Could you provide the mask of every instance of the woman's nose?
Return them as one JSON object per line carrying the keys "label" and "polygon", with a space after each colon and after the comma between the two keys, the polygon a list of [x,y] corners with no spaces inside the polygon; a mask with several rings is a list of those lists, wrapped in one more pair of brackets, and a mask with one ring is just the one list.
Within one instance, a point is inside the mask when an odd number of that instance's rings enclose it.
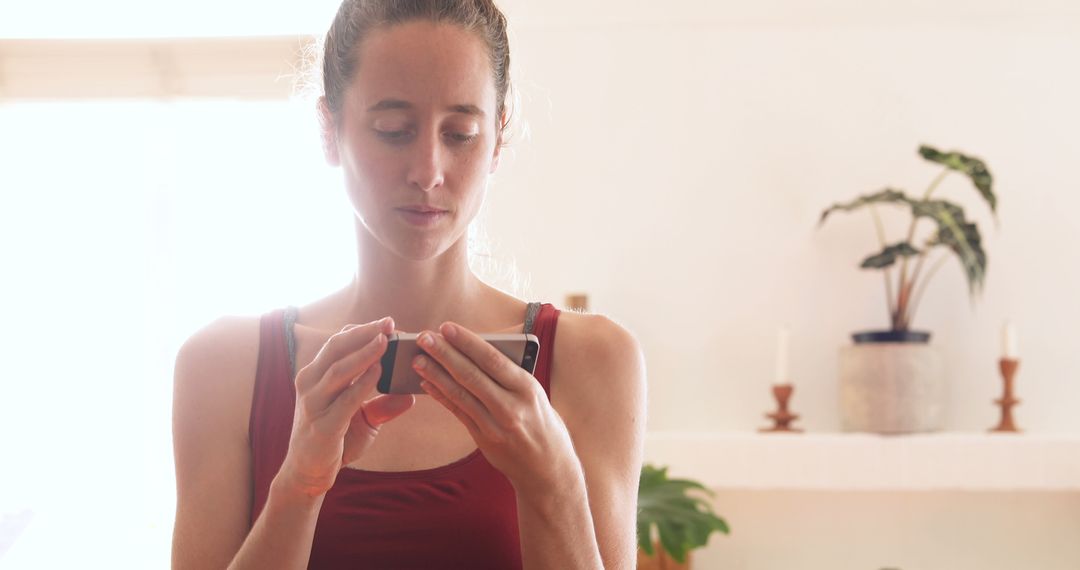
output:
{"label": "woman's nose", "polygon": [[418,139],[412,149],[407,177],[407,182],[421,190],[427,192],[442,185],[444,181],[442,150],[437,134]]}

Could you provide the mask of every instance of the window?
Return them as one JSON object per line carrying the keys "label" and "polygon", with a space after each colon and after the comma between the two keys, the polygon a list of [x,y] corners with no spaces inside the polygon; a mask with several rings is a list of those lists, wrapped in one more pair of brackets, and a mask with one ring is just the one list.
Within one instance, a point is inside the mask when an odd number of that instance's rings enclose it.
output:
{"label": "window", "polygon": [[172,373],[176,350],[190,333],[222,314],[259,314],[286,299],[307,300],[346,283],[355,267],[352,213],[337,171],[324,164],[311,102],[202,100],[177,102],[125,101],[17,103],[0,104],[0,194],[2,198],[4,394],[0,399],[0,429],[4,459],[0,488],[0,558],[6,567],[83,567],[87,561],[107,561],[111,568],[159,568],[168,567],[175,496],[171,438]]}

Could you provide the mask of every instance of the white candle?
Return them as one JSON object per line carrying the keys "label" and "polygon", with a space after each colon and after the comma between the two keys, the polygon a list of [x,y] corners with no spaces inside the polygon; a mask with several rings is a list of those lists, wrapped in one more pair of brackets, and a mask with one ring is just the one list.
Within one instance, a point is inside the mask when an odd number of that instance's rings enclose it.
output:
{"label": "white candle", "polygon": [[1006,321],[1003,327],[1002,336],[1002,348],[1003,358],[1014,360],[1018,358],[1018,349],[1017,334],[1014,326],[1010,321]]}
{"label": "white candle", "polygon": [[785,327],[781,327],[778,332],[777,343],[777,349],[774,384],[785,384],[790,383],[789,364],[789,353],[790,335],[789,330]]}

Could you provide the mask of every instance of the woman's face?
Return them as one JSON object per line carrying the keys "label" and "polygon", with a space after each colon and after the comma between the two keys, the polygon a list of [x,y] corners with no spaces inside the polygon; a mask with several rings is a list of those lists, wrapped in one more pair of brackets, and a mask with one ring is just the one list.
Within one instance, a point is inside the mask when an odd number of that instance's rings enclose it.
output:
{"label": "woman's face", "polygon": [[457,25],[422,22],[406,23],[375,31],[359,44],[358,70],[343,99],[341,121],[336,131],[323,110],[328,162],[342,167],[350,202],[366,228],[383,246],[408,259],[421,260],[437,256],[461,239],[482,204],[488,175],[497,167],[499,143],[496,127],[495,86],[484,41]]}

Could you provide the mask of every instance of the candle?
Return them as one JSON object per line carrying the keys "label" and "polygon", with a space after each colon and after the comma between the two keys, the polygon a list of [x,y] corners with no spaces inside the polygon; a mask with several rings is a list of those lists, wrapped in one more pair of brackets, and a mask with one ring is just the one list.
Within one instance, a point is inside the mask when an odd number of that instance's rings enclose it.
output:
{"label": "candle", "polygon": [[789,364],[789,351],[790,335],[789,330],[785,327],[781,327],[778,332],[777,343],[777,352],[776,356],[774,384],[785,384],[790,383]]}
{"label": "candle", "polygon": [[1017,337],[1016,331],[1014,326],[1010,321],[1006,321],[1003,327],[1002,336],[1002,348],[1003,358],[1011,360],[1015,360],[1018,358]]}

